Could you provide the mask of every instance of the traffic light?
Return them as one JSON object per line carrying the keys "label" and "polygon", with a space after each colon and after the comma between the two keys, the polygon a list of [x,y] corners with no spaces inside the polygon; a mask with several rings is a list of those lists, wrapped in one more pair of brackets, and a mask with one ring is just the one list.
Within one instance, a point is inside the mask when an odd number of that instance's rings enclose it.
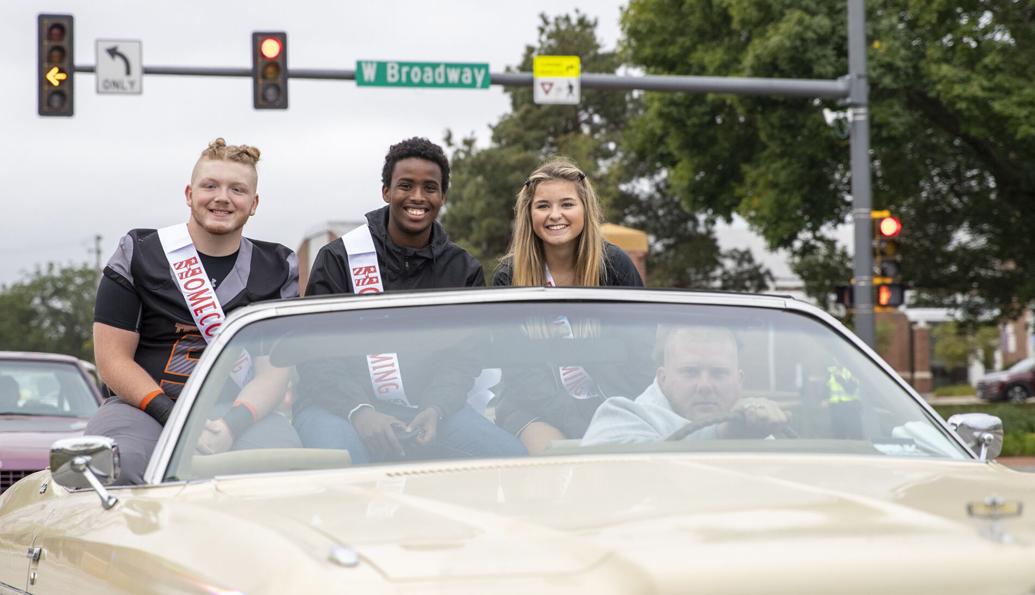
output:
{"label": "traffic light", "polygon": [[253,74],[253,105],[255,109],[288,109],[288,85],[286,32],[252,32]]}
{"label": "traffic light", "polygon": [[37,75],[38,97],[38,115],[72,117],[74,110],[74,60],[73,15],[38,14],[38,62]]}
{"label": "traffic light", "polygon": [[882,307],[897,307],[902,305],[904,301],[904,285],[896,283],[876,285],[877,296],[876,305]]}
{"label": "traffic light", "polygon": [[850,309],[854,306],[853,291],[853,285],[839,285],[835,287],[835,303],[840,304]]}
{"label": "traffic light", "polygon": [[904,298],[904,287],[901,283],[901,266],[899,256],[899,237],[902,230],[901,221],[886,211],[871,211],[873,223],[874,271],[874,285],[876,292],[876,305],[883,307],[896,307],[902,305]]}

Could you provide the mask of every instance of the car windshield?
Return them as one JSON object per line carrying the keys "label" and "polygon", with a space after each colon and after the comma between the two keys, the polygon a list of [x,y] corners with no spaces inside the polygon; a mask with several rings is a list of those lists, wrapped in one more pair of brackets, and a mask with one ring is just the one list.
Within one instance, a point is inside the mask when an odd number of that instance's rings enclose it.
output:
{"label": "car windshield", "polygon": [[[185,479],[269,470],[410,462],[415,460],[690,451],[785,452],[964,459],[970,456],[911,394],[845,337],[818,319],[796,312],[764,308],[629,302],[560,302],[463,304],[352,310],[283,316],[250,323],[235,335],[210,368],[177,443],[166,479]],[[208,436],[213,419],[230,420],[247,400],[249,413],[230,451],[218,452]],[[273,412],[254,423],[256,396],[272,389],[260,402],[272,403]]]}
{"label": "car windshield", "polygon": [[1027,371],[1035,365],[1035,358],[1028,358],[1021,360],[1011,366],[1007,371],[1013,373]]}
{"label": "car windshield", "polygon": [[89,417],[99,407],[83,375],[75,364],[69,363],[17,360],[0,360],[0,415],[46,415],[66,417]]}

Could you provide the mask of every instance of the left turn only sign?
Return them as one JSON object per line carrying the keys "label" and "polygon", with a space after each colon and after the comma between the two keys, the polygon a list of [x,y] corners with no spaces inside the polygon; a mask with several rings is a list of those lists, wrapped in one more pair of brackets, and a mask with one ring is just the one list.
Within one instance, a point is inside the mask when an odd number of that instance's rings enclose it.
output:
{"label": "left turn only sign", "polygon": [[96,56],[95,67],[96,89],[98,94],[142,94],[142,43],[138,40],[96,40]]}

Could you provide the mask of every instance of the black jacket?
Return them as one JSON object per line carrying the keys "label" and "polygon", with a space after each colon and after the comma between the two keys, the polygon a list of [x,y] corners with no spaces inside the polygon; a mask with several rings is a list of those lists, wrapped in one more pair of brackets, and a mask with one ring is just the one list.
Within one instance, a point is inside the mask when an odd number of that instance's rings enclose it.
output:
{"label": "black jacket", "polygon": [[[620,366],[585,365],[585,368],[603,393],[601,397],[581,400],[571,397],[564,388],[556,366],[512,367],[504,368],[496,411],[496,423],[515,435],[533,421],[542,420],[559,429],[569,438],[581,438],[585,431],[596,409],[607,396],[638,394],[648,383],[652,370],[650,362],[642,362],[631,352],[629,361]],[[616,245],[605,241],[603,286],[624,286],[643,287],[643,282],[630,257]],[[512,263],[504,260],[493,274],[492,286],[506,286],[512,283]],[[650,354],[650,346],[640,349],[637,353]],[[634,358],[639,365],[630,365]],[[563,362],[569,366],[574,362]]]}
{"label": "black jacket", "polygon": [[[429,245],[420,249],[413,249],[397,245],[388,237],[387,227],[389,207],[385,206],[365,214],[377,254],[383,284],[386,291],[399,290],[462,287],[482,287],[486,284],[482,267],[470,254],[449,240],[448,235],[437,221],[433,223]],[[312,267],[305,294],[310,295],[354,294],[347,255],[344,244],[339,238],[322,247]]]}
{"label": "black jacket", "polygon": [[[619,247],[605,240],[604,262],[605,266],[605,273],[601,286],[622,286],[643,287],[642,279],[629,256]],[[503,260],[493,275],[492,286],[508,286],[512,284],[512,263],[508,260]]]}
{"label": "black jacket", "polygon": [[[416,250],[399,246],[390,239],[387,232],[388,206],[369,212],[366,216],[376,251],[385,291],[412,289],[483,287],[485,283],[482,267],[470,254],[449,240],[445,231],[436,221],[433,225],[429,246]],[[422,408],[434,405],[447,417],[465,405],[466,395],[479,371],[469,345],[456,344],[431,351],[424,345],[398,345],[397,352],[405,391],[412,404]],[[336,415],[345,416],[358,405],[368,403],[389,414],[398,414],[394,407],[375,398],[364,358],[335,358],[304,363],[299,368],[296,411],[317,402]],[[342,240],[335,239],[320,250],[314,263],[305,295],[354,294],[347,255]]]}
{"label": "black jacket", "polygon": [[[500,427],[516,435],[532,421],[544,421],[561,430],[567,438],[582,438],[596,410],[607,397],[620,396],[633,398],[652,382],[656,367],[651,357],[655,336],[653,329],[647,329],[642,325],[628,325],[621,322],[600,321],[603,326],[601,338],[621,346],[621,352],[609,361],[559,361],[548,364],[503,366],[502,381],[495,391],[498,396],[495,411],[495,420]],[[573,398],[564,387],[558,368],[562,365],[583,367],[592,379],[598,392],[598,397],[583,399]]]}

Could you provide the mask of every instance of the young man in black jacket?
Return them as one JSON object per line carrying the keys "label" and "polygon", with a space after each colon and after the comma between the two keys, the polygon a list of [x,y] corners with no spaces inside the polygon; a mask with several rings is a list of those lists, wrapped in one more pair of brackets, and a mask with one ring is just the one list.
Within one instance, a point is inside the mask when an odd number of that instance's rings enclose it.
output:
{"label": "young man in black jacket", "polygon": [[[413,353],[400,346],[400,352],[369,355],[364,359],[314,361],[300,366],[294,422],[306,447],[346,448],[355,463],[384,460],[405,454],[399,436],[416,432],[415,449],[421,456],[515,456],[526,452],[517,440],[466,405],[466,394],[480,370],[469,356],[470,347],[430,353]],[[305,295],[360,294],[395,290],[485,286],[483,269],[474,258],[450,240],[436,218],[446,199],[449,181],[449,163],[442,149],[424,138],[411,138],[389,148],[382,172],[382,197],[387,206],[366,214],[367,224],[324,246],[316,256]],[[397,387],[384,385],[385,369],[402,378]]]}

